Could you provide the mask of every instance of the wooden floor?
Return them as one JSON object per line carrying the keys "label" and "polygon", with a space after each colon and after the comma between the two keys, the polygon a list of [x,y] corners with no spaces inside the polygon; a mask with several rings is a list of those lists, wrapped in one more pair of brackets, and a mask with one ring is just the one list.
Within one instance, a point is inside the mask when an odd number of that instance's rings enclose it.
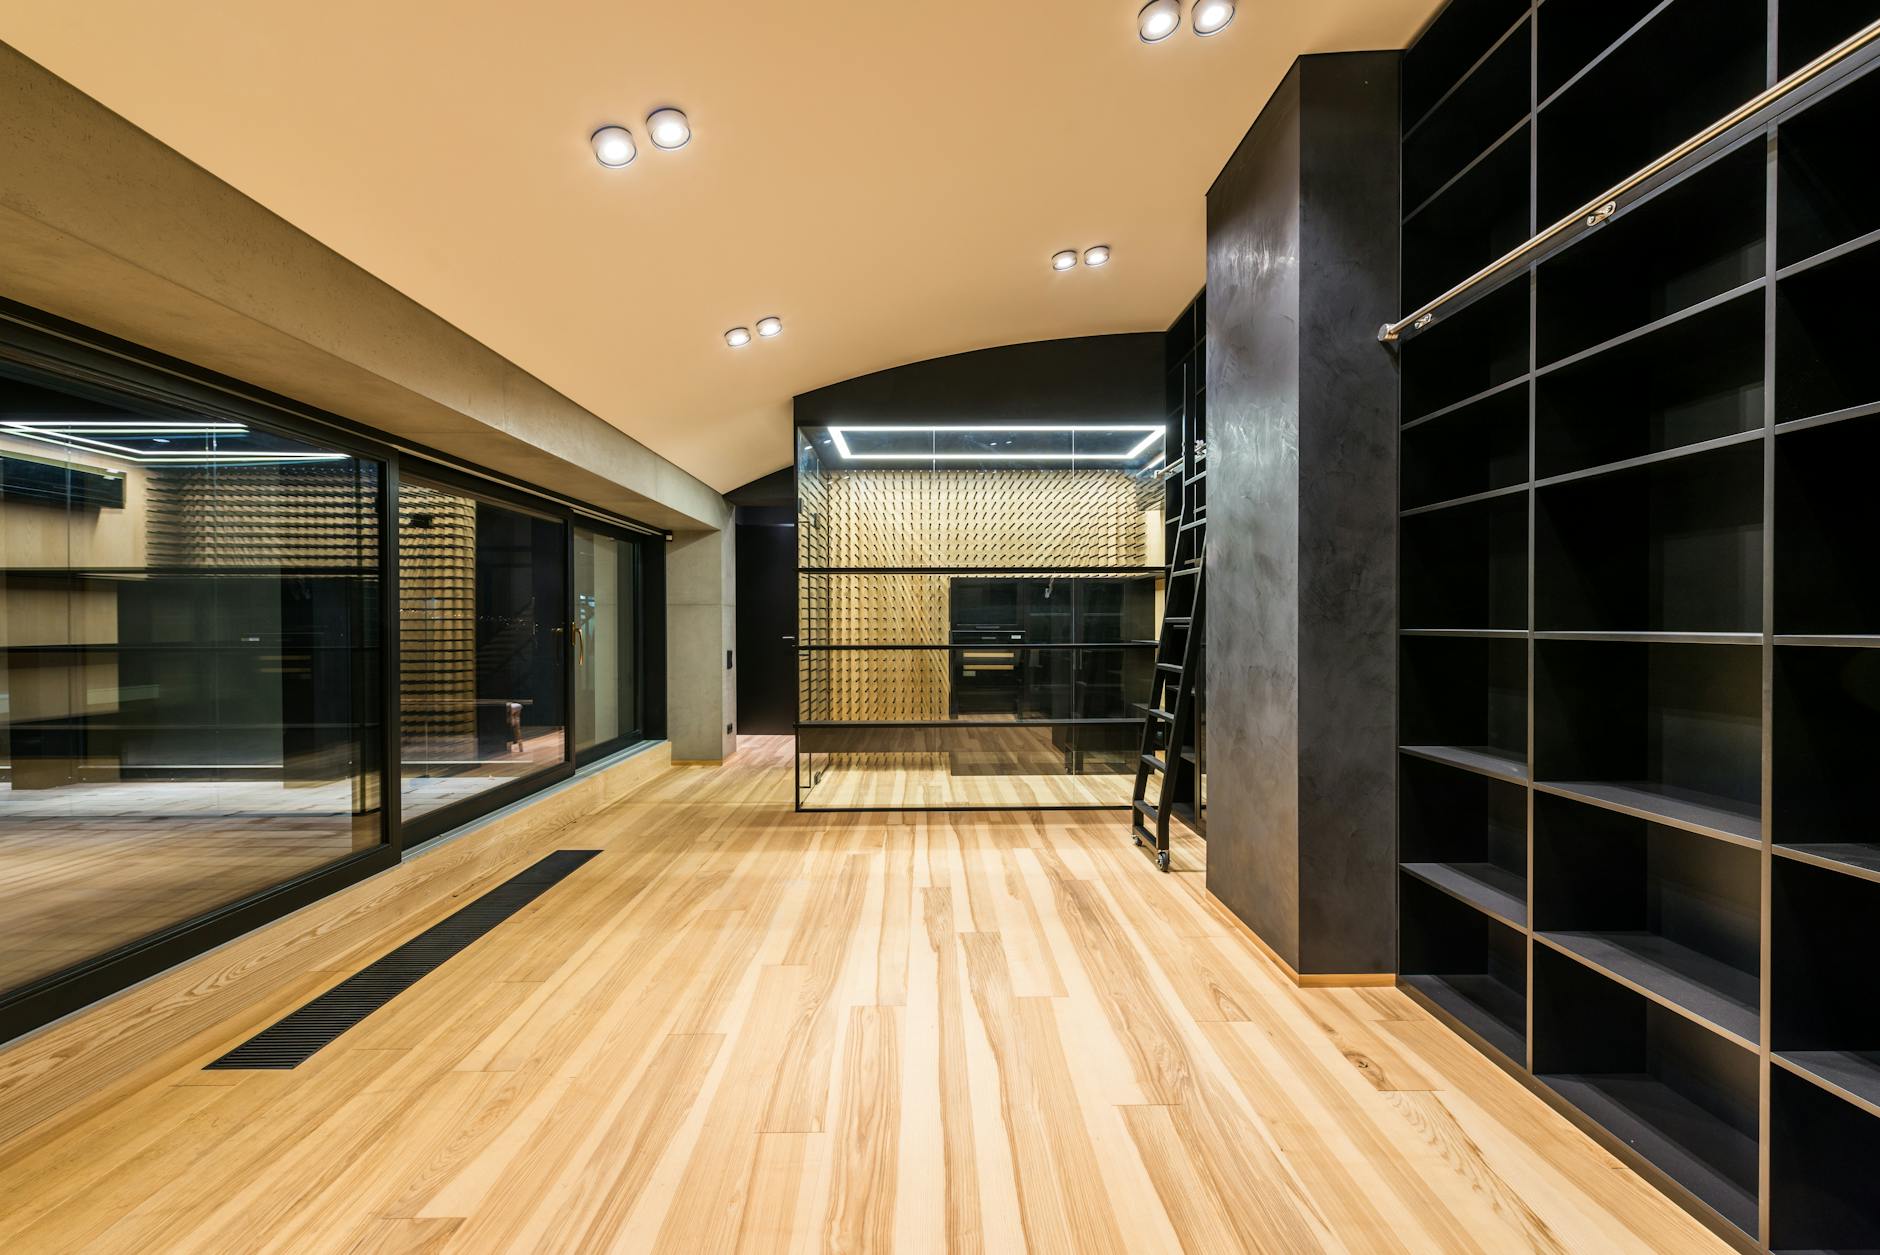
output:
{"label": "wooden floor", "polygon": [[[465,837],[0,1055],[0,1251],[639,1251],[1304,1252],[1695,1252],[1726,1248],[1394,990],[1296,990],[1205,894],[1192,841],[1165,877],[1127,844],[1120,815],[793,815],[788,742],[757,742],[723,768],[671,768],[625,802],[524,846]],[[203,1062],[550,848],[598,848],[602,855],[297,1071],[202,1072]]]}

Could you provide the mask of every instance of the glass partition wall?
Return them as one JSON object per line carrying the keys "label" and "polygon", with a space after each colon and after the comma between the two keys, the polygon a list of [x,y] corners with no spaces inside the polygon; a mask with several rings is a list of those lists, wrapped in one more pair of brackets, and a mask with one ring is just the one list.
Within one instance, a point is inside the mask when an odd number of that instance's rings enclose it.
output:
{"label": "glass partition wall", "polygon": [[332,421],[238,398],[218,386],[101,355],[0,320],[0,1041],[46,1021],[399,859],[403,850],[640,740],[644,634],[637,593],[648,536],[534,495],[404,457]]}
{"label": "glass partition wall", "polygon": [[1154,663],[1163,567],[1163,424],[1135,425],[937,425],[808,426],[797,429],[799,576],[797,802],[802,809],[934,809],[1127,807]]}

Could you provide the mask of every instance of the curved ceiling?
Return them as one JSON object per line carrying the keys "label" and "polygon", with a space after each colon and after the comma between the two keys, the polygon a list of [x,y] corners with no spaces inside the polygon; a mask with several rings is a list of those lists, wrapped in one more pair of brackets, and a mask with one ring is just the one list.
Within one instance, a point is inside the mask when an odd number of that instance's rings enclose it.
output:
{"label": "curved ceiling", "polygon": [[[807,0],[760,4],[647,3],[643,0],[333,0],[317,5],[230,5],[209,0],[8,0],[1,39],[712,486],[724,491],[788,463],[791,395],[889,366],[996,344],[1164,327],[1204,280],[1204,191],[1294,57],[1304,52],[1404,46],[1440,0],[1241,0],[1235,22],[1219,36],[1139,43],[1135,0],[1032,0],[998,5]],[[623,171],[600,168],[588,148],[589,132],[609,121],[633,127],[642,153]],[[696,138],[681,152],[655,152],[646,141],[645,115],[670,103],[690,115]],[[1111,244],[1111,265],[1054,274],[1047,261],[1057,249]],[[722,332],[775,313],[785,333],[730,351]]]}

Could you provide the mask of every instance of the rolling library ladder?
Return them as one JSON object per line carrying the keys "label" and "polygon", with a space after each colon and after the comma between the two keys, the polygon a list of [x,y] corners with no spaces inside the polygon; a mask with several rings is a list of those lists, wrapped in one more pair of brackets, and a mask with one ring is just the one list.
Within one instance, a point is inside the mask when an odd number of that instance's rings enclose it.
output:
{"label": "rolling library ladder", "polygon": [[[1132,797],[1131,834],[1136,845],[1150,851],[1162,872],[1170,869],[1170,822],[1177,815],[1194,824],[1200,802],[1196,685],[1204,628],[1205,594],[1206,483],[1205,448],[1196,441],[1194,455],[1170,473],[1181,476],[1180,511],[1170,555],[1162,623]],[[1150,777],[1161,778],[1154,801],[1148,799]]]}

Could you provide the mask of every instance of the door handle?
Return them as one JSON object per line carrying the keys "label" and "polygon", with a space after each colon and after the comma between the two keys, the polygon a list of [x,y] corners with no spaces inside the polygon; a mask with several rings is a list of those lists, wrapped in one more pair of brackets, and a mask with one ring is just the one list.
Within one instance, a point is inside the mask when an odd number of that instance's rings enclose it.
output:
{"label": "door handle", "polygon": [[793,635],[785,635],[780,638],[786,641],[795,641],[797,638]]}

